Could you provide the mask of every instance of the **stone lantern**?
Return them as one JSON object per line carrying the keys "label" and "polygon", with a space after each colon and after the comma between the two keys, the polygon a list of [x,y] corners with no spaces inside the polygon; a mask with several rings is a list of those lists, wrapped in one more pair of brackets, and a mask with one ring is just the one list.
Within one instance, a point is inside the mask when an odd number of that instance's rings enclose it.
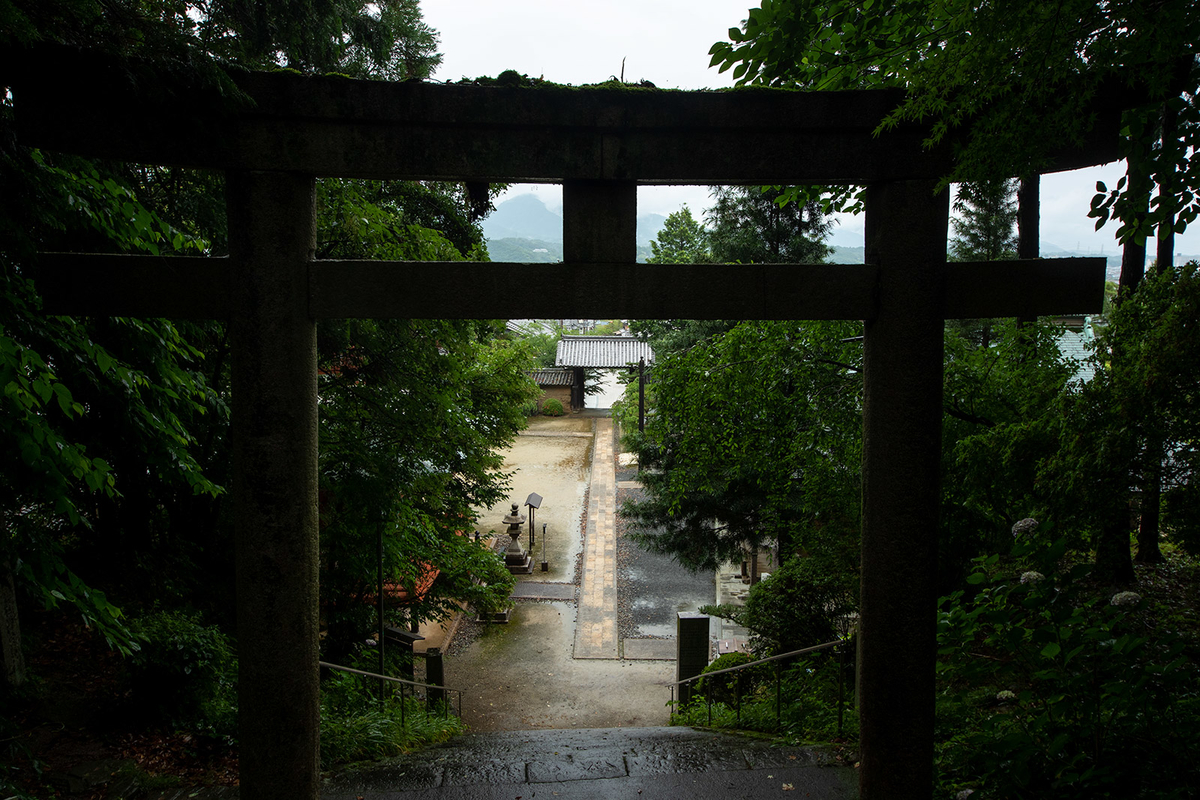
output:
{"label": "stone lantern", "polygon": [[529,574],[533,573],[532,557],[525,552],[519,540],[522,525],[527,519],[519,514],[519,508],[517,503],[513,503],[509,514],[501,521],[508,526],[507,534],[512,538],[505,554],[505,563],[511,574]]}

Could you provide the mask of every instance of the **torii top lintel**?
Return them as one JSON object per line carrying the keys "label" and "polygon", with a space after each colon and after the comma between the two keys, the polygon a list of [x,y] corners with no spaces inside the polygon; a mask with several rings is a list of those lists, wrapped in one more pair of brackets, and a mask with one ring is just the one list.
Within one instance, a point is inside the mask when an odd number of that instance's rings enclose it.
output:
{"label": "torii top lintel", "polygon": [[[318,176],[516,182],[611,180],[648,184],[789,183],[866,184],[881,181],[942,178],[952,170],[950,147],[925,148],[926,126],[906,125],[876,136],[877,125],[902,99],[897,91],[807,92],[760,88],[719,91],[669,91],[635,88],[503,87],[409,81],[400,83],[256,72],[233,73],[235,83],[251,102],[200,86],[147,90],[128,65],[107,62],[92,54],[55,50],[52,57],[33,57],[12,82],[21,139],[35,146],[127,161],[213,168],[294,171]],[[1058,156],[1054,169],[1071,169],[1118,158],[1112,108],[1102,112],[1092,141]]]}

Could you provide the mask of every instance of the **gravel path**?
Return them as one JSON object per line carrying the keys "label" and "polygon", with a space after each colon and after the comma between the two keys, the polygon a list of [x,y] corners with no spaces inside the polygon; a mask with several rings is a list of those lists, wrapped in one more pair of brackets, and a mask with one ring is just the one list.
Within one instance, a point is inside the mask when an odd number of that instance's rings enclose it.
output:
{"label": "gravel path", "polygon": [[675,635],[676,615],[678,611],[696,611],[701,605],[715,603],[715,584],[712,573],[693,574],[679,565],[672,557],[648,552],[637,545],[629,535],[631,523],[620,514],[620,506],[626,499],[642,497],[642,489],[619,489],[617,493],[618,509],[617,522],[618,630],[621,638],[670,638]]}

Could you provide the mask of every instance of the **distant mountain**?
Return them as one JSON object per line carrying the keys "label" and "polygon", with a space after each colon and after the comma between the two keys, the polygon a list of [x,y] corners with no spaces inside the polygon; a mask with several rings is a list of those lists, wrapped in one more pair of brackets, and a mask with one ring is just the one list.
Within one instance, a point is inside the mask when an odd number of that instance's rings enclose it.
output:
{"label": "distant mountain", "polygon": [[[496,261],[543,263],[559,262],[563,259],[561,205],[550,210],[536,194],[523,194],[511,198],[498,205],[495,211],[481,222],[492,259]],[[1107,261],[1106,277],[1110,280],[1117,280],[1120,272],[1121,252],[1115,242],[1112,253],[1081,252],[1065,249],[1044,240],[1040,245],[1042,256],[1048,258],[1103,256]],[[651,253],[650,246],[665,222],[665,216],[658,214],[642,214],[637,217],[637,261],[644,262]],[[864,247],[835,247],[828,260],[832,263],[864,263]],[[1193,260],[1200,260],[1200,256],[1178,255],[1175,262],[1181,264]],[[1152,248],[1148,256],[1148,263],[1154,257]]]}
{"label": "distant mountain", "polygon": [[662,228],[667,218],[661,215],[650,213],[637,216],[636,230],[637,244],[641,247],[649,248],[651,242],[655,240],[659,232]]}
{"label": "distant mountain", "polygon": [[562,243],[523,238],[503,238],[501,239],[489,239],[487,243],[489,255],[492,261],[501,262],[544,263],[561,262],[563,258]]}
{"label": "distant mountain", "polygon": [[848,247],[832,246],[833,251],[827,260],[831,263],[840,264],[860,264],[865,263],[865,247]]}
{"label": "distant mountain", "polygon": [[539,240],[545,242],[562,242],[562,217],[549,211],[538,197],[532,193],[514,197],[499,204],[494,212],[483,219],[482,226],[485,238],[490,242],[495,239],[508,239],[521,238]]}
{"label": "distant mountain", "polygon": [[[538,196],[524,193],[501,203],[481,223],[485,238],[489,243],[489,251],[492,242],[500,240],[527,239],[545,243],[563,243],[561,208],[550,210]],[[658,214],[638,215],[636,232],[638,246],[648,248],[665,222],[665,217]],[[500,260],[493,253],[493,259]]]}

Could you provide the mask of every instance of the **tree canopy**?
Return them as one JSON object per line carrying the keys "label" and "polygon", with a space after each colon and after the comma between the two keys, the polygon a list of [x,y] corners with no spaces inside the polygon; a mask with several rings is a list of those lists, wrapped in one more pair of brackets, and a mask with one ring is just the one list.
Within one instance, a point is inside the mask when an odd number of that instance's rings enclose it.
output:
{"label": "tree canopy", "polygon": [[717,263],[822,263],[831,251],[822,242],[831,229],[832,223],[816,202],[780,204],[774,201],[775,193],[761,187],[739,186],[712,187],[713,206],[704,215],[709,226],[708,241],[712,260]]}
{"label": "tree canopy", "polygon": [[[1200,213],[1200,165],[1192,156],[1200,134],[1200,112],[1197,108],[1196,42],[1200,40],[1200,11],[1191,0],[1165,0],[1161,2],[1070,0],[1048,4],[1034,0],[999,3],[909,0],[762,0],[740,27],[729,29],[729,40],[712,45],[712,62],[739,82],[827,90],[896,87],[907,91],[902,103],[879,123],[881,131],[908,120],[928,123],[930,144],[949,138],[960,144],[958,166],[946,180],[977,180],[1028,176],[1044,169],[1053,150],[1082,140],[1096,120],[1088,105],[1096,99],[1123,92],[1131,109],[1126,118],[1127,156],[1169,191],[1155,202],[1145,219],[1135,220],[1132,213],[1143,197],[1141,186],[1098,187],[1095,213],[1101,224],[1114,214],[1124,222],[1118,234],[1142,237],[1161,224],[1180,232]],[[1161,136],[1164,110],[1174,118],[1167,136]]]}

